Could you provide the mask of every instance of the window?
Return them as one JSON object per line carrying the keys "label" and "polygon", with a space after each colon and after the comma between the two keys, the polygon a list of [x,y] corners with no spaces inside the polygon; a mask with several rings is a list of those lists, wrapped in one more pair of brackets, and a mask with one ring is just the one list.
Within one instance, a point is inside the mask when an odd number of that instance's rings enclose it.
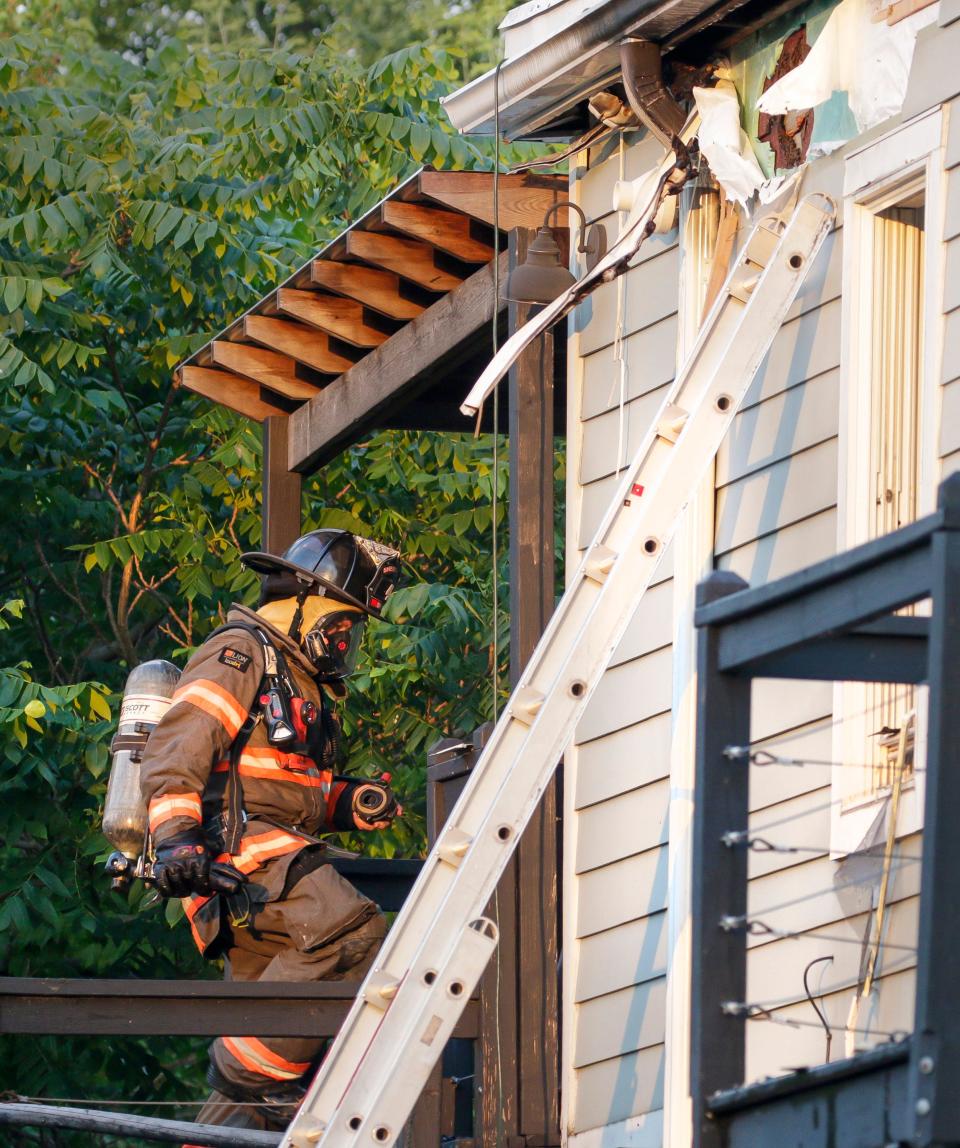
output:
{"label": "window", "polygon": [[[936,294],[928,285],[938,282],[939,236],[927,223],[939,219],[941,179],[941,115],[938,109],[849,154],[845,165],[842,380],[839,521],[839,549],[847,549],[895,530],[933,509],[935,494],[935,364],[940,321]],[[899,685],[843,684],[836,688],[834,754],[832,825],[832,848],[838,855],[869,843],[870,833],[878,831],[878,814],[899,772],[903,785],[898,823],[901,836],[914,831],[921,825],[922,776],[914,773],[914,761],[922,758],[924,691]]]}

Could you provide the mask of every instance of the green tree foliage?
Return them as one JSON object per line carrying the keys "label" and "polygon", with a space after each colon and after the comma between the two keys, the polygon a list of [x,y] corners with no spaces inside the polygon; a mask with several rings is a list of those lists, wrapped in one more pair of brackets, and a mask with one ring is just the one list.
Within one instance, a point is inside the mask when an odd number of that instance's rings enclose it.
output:
{"label": "green tree foliage", "polygon": [[167,41],[175,38],[192,49],[232,48],[241,43],[259,47],[307,51],[324,41],[365,68],[413,43],[453,52],[459,77],[466,80],[491,67],[499,52],[498,24],[513,5],[512,0],[322,0],[313,4],[307,0],[189,0],[74,0],[68,7],[58,1],[45,2],[10,6],[0,13],[0,35],[10,35],[34,28],[44,19],[68,31],[74,44],[77,40],[125,54],[132,59],[145,60]]}
{"label": "green tree foliage", "polygon": [[[84,12],[47,29],[32,6],[33,26],[0,43],[0,349],[0,531],[8,541],[0,583],[9,624],[0,639],[0,781],[7,799],[0,815],[0,906],[2,971],[19,975],[207,976],[185,929],[171,930],[179,907],[149,908],[142,888],[115,899],[96,870],[111,713],[129,667],[153,655],[184,660],[237,598],[252,602],[257,586],[237,555],[259,544],[259,429],[173,386],[170,367],[297,266],[418,163],[483,166],[484,152],[444,130],[436,99],[456,78],[452,58],[440,49],[406,48],[367,70],[323,40],[305,54],[286,46],[225,48],[168,41],[141,60],[100,49]],[[505,493],[505,464],[494,479],[489,439],[393,432],[354,447],[309,483],[304,502],[309,525],[347,525],[398,544],[410,563],[410,582],[390,603],[395,626],[374,624],[347,709],[351,768],[392,771],[409,815],[371,847],[388,855],[422,849],[424,749],[434,733],[465,733],[490,716],[491,492]],[[150,1098],[201,1094],[202,1042],[4,1040],[0,1044],[1,1087],[32,1095]]]}

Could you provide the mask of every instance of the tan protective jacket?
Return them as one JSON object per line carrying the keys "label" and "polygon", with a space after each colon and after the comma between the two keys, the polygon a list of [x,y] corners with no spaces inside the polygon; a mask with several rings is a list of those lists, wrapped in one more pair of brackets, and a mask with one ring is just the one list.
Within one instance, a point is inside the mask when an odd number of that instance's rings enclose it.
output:
{"label": "tan protective jacket", "polygon": [[[238,628],[210,637],[188,661],[169,709],[148,739],[141,767],[141,789],[148,808],[150,829],[157,844],[184,830],[202,825],[214,838],[223,811],[231,747],[256,700],[264,670],[263,646],[255,635]],[[289,829],[314,833],[333,826],[333,812],[344,783],[334,784],[330,770],[322,770],[310,759],[269,745],[264,721],[257,722],[238,759],[246,816],[240,852],[218,856],[251,876],[246,890],[253,903],[280,898],[290,861],[309,842]],[[245,606],[233,606],[227,619],[256,625],[283,654],[300,695],[320,707],[323,702],[309,662],[291,640]],[[220,932],[220,898],[193,896],[184,902],[199,949],[206,954]]]}

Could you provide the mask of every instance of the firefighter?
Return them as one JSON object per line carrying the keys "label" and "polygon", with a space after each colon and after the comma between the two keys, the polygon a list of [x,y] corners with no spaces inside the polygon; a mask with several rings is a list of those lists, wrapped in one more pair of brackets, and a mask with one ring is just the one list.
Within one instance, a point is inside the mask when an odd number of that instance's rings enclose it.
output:
{"label": "firefighter", "polygon": [[[331,706],[346,693],[343,679],[353,670],[366,616],[378,617],[399,576],[398,552],[345,531],[326,529],[303,535],[280,558],[259,552],[242,555],[244,564],[264,576],[257,611],[238,605],[188,662],[169,709],[148,739],[140,778],[155,850],[154,880],[161,896],[182,898],[196,944],[206,958],[224,957],[231,979],[272,981],[359,980],[366,974],[386,931],[382,911],[336,872],[316,832],[385,829],[399,810],[387,785],[335,777],[333,770],[339,747],[339,727]],[[221,1036],[211,1046],[208,1079],[215,1091],[197,1119],[201,1122],[280,1129],[288,1124],[324,1042],[316,1038],[262,1038]]]}

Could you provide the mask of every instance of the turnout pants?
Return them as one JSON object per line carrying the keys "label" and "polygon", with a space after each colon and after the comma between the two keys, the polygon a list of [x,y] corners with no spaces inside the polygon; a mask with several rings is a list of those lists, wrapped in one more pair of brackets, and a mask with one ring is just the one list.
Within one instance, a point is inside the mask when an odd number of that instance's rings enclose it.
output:
{"label": "turnout pants", "polygon": [[[243,927],[232,926],[227,957],[230,979],[249,981],[302,982],[328,980],[361,981],[372,963],[386,932],[385,919],[377,906],[362,895],[317,854],[305,849],[289,866],[279,898],[256,905],[256,886],[251,882],[254,905],[249,923]],[[327,1041],[322,1037],[227,1037],[217,1038],[210,1050],[212,1084],[217,1082],[227,1095],[214,1093],[196,1118],[198,1122],[240,1127],[285,1128],[295,1112],[297,1088],[308,1080]]]}

